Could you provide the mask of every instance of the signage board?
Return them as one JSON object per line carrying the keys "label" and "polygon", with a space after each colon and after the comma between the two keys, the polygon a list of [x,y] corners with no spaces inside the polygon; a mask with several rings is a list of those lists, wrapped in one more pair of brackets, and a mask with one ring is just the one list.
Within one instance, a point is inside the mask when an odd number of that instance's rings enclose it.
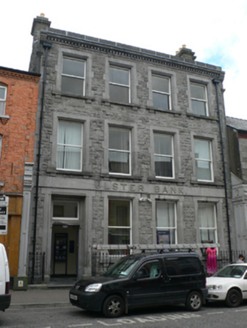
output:
{"label": "signage board", "polygon": [[9,197],[5,196],[0,196],[0,235],[5,235],[7,234],[8,224],[8,211]]}

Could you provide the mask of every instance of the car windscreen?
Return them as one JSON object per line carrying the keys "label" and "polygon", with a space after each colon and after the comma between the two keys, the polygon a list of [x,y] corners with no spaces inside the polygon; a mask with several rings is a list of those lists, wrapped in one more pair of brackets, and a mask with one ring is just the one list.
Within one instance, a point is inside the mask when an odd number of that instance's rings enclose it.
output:
{"label": "car windscreen", "polygon": [[234,266],[227,266],[223,268],[213,275],[215,277],[237,278],[241,278],[247,269],[247,266],[241,266],[238,265]]}
{"label": "car windscreen", "polygon": [[108,277],[124,277],[128,275],[131,271],[132,269],[139,260],[140,259],[132,258],[124,258],[119,260],[114,264],[105,272],[103,276]]}

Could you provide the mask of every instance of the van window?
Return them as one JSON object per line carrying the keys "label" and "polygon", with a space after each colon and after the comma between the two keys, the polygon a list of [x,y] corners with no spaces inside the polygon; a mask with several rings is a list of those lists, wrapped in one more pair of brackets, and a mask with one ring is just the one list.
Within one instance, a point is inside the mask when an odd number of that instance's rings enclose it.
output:
{"label": "van window", "polygon": [[201,272],[201,266],[200,262],[197,258],[187,257],[182,257],[180,258],[173,258],[165,259],[165,263],[167,275],[170,276],[182,275],[197,274]]}
{"label": "van window", "polygon": [[140,279],[150,278],[154,278],[159,276],[161,272],[160,262],[156,261],[154,262],[149,262],[144,264],[137,272],[135,276],[139,278]]}

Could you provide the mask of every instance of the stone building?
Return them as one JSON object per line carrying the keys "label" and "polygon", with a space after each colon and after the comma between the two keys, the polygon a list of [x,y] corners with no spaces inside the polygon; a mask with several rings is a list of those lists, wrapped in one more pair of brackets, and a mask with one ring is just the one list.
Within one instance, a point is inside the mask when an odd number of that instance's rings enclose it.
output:
{"label": "stone building", "polygon": [[246,158],[247,150],[247,120],[239,119],[238,118],[226,117],[227,130],[229,146],[229,151],[232,192],[232,208],[233,212],[231,216],[234,219],[236,234],[237,249],[245,251],[247,248],[247,156]]}
{"label": "stone building", "polygon": [[38,202],[36,210],[36,250],[45,252],[45,278],[48,282],[52,275],[86,275],[91,273],[90,247],[94,244],[189,244],[210,241],[220,244],[221,249],[229,250],[229,219],[224,185],[230,181],[222,159],[222,141],[225,146],[226,133],[222,83],[224,78],[222,68],[195,61],[195,53],[184,46],[174,56],[52,28],[48,19],[42,15],[34,19],[32,28],[33,46],[29,71],[42,74],[42,97],[39,109],[43,116],[40,144],[40,158],[38,194]]}
{"label": "stone building", "polygon": [[6,248],[9,261],[10,271],[11,277],[17,277],[18,274],[25,275],[26,270],[28,243],[28,238],[32,182],[32,176],[34,161],[34,145],[36,121],[39,84],[40,74],[17,70],[4,67],[0,67],[0,195],[1,199],[9,197],[8,216],[7,225],[3,225],[1,215],[1,204],[0,207],[0,242],[4,244]]}

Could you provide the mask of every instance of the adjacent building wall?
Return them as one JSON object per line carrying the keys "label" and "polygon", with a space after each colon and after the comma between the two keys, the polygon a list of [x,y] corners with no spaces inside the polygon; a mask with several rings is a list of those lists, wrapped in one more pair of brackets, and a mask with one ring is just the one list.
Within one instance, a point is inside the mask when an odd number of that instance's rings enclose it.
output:
{"label": "adjacent building wall", "polygon": [[[19,252],[20,242],[21,224],[26,221],[29,221],[29,213],[27,214],[28,209],[25,206],[24,210],[27,215],[23,215],[23,206],[26,205],[26,198],[23,192],[25,170],[25,166],[34,162],[34,145],[37,107],[38,100],[39,78],[38,74],[2,67],[0,67],[0,84],[6,92],[6,99],[4,111],[0,112],[0,135],[1,139],[0,156],[0,195],[5,195],[9,196],[9,206],[8,231],[7,235],[0,235],[0,242],[4,243],[7,251],[10,265],[10,276],[18,276]],[[27,241],[28,235],[22,237]]]}

